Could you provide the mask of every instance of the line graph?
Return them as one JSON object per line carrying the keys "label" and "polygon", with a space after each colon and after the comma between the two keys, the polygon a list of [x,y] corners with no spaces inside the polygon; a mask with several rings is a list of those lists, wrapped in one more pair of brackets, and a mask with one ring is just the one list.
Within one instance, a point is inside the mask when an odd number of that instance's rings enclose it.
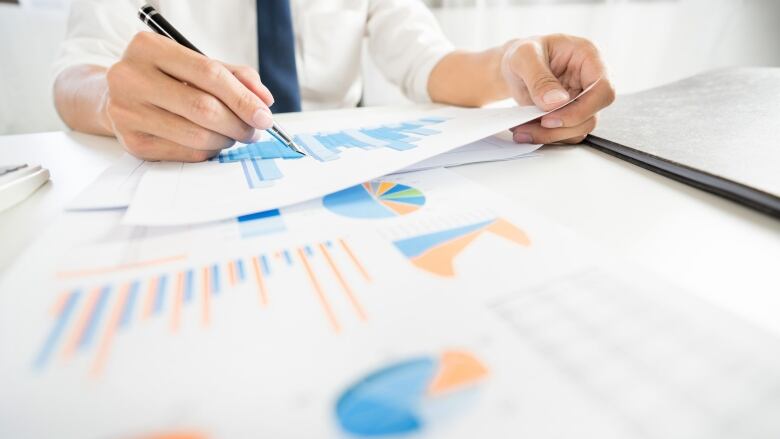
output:
{"label": "line graph", "polygon": [[[303,148],[309,156],[320,162],[324,162],[338,159],[342,150],[353,148],[364,150],[387,148],[397,151],[403,151],[415,148],[418,141],[424,137],[437,135],[441,132],[430,127],[449,119],[436,117],[428,117],[405,122],[380,126],[330,132],[305,133],[294,136],[295,142]],[[247,186],[251,189],[266,187],[284,176],[276,161],[300,159],[304,157],[273,138],[242,146],[238,146],[222,152],[213,159],[221,163],[240,163]]]}

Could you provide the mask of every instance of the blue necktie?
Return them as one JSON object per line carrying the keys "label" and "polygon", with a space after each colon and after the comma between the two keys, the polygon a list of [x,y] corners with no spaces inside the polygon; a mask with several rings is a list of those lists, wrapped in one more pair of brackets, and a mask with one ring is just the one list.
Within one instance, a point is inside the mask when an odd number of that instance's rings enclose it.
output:
{"label": "blue necktie", "polygon": [[274,113],[287,112],[296,112],[301,110],[301,100],[296,68],[293,27],[290,6],[290,0],[257,0],[257,18],[259,62],[259,72],[263,83],[271,92],[275,100],[274,105],[270,107]]}

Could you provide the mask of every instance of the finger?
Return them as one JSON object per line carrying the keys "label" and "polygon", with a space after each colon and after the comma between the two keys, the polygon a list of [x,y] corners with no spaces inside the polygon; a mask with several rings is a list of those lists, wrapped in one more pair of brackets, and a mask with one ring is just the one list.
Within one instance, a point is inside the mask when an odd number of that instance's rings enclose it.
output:
{"label": "finger", "polygon": [[266,86],[262,84],[259,73],[255,70],[246,66],[237,66],[229,64],[226,64],[227,67],[240,82],[259,97],[269,107],[273,105],[274,99],[270,91]]}
{"label": "finger", "polygon": [[210,95],[214,96],[227,106],[234,114],[247,124],[259,129],[266,129],[272,126],[271,112],[267,105],[254,93],[245,86],[223,65],[217,61],[204,58],[194,63],[195,74],[190,74],[187,81]]}
{"label": "finger", "polygon": [[580,51],[583,57],[579,71],[580,85],[582,89],[584,89],[600,80],[607,80],[607,69],[596,46],[589,41],[583,39],[583,47]]}
{"label": "finger", "polygon": [[128,152],[140,159],[150,161],[170,161],[193,162],[199,162],[207,160],[216,155],[218,151],[201,150],[190,148],[149,134],[136,132],[120,136],[120,141]]}
{"label": "finger", "polygon": [[518,43],[510,60],[510,67],[515,75],[521,78],[525,84],[535,105],[544,111],[550,111],[566,103],[570,98],[569,94],[550,69],[546,52],[542,44],[536,40],[524,40]]}
{"label": "finger", "polygon": [[140,105],[131,111],[127,110],[120,110],[120,117],[127,129],[139,131],[194,149],[218,151],[233,145],[235,141],[231,138],[198,125],[189,120],[165,110],[152,105]]}
{"label": "finger", "polygon": [[[136,37],[126,53],[127,57],[141,60],[148,59],[153,59],[156,67],[174,78],[192,85],[217,98],[242,120],[247,124],[259,129],[268,129],[272,124],[270,111],[265,103],[254,93],[246,87],[221,63],[189,49],[167,38],[147,32],[140,32]],[[135,44],[140,39],[141,43]]]}
{"label": "finger", "polygon": [[221,101],[215,97],[194,87],[186,85],[161,73],[159,80],[149,83],[149,89],[146,94],[150,96],[149,103],[167,111],[181,116],[200,126],[228,137],[246,143],[256,140],[258,134],[255,128],[246,123],[239,118]]}
{"label": "finger", "polygon": [[513,129],[513,140],[517,143],[542,144],[556,143],[564,140],[586,135],[592,131],[595,127],[597,122],[597,117],[595,116],[575,127],[567,127],[552,129],[542,127],[540,122],[538,121],[519,126]]}
{"label": "finger", "polygon": [[587,136],[588,135],[583,135],[572,138],[563,140],[557,143],[561,143],[573,145],[580,144],[584,141]]}
{"label": "finger", "polygon": [[615,93],[613,88],[608,79],[604,78],[596,84],[594,88],[587,93],[581,96],[575,101],[564,107],[542,117],[541,122],[542,127],[549,128],[574,127],[583,123],[599,111],[612,103],[615,98]]}

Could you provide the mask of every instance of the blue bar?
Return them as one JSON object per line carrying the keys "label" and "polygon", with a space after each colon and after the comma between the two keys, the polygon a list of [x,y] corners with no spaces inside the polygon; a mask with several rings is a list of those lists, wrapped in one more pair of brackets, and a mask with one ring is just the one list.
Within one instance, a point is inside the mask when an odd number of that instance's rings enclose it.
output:
{"label": "blue bar", "polygon": [[247,185],[252,189],[260,187],[261,185],[259,176],[254,165],[250,165],[251,161],[247,159],[241,161],[241,163]]}
{"label": "blue bar", "polygon": [[312,248],[308,245],[306,245],[305,247],[305,251],[309,257],[313,256],[313,252]]}
{"label": "blue bar", "polygon": [[262,159],[274,159],[278,158],[287,159],[299,159],[303,156],[274,139],[245,145],[219,154],[216,158],[222,163],[226,163],[255,158]]}
{"label": "blue bar", "polygon": [[303,134],[295,137],[295,142],[300,145],[314,158],[319,161],[330,161],[338,158],[338,153],[329,149],[312,135],[307,134]]}
{"label": "blue bar", "polygon": [[414,144],[397,141],[388,141],[386,145],[388,147],[395,150],[402,151],[412,149],[416,147]]}
{"label": "blue bar", "polygon": [[245,215],[237,217],[237,222],[247,222],[262,219],[264,218],[277,217],[281,215],[279,209],[273,209],[271,210],[263,211]]}
{"label": "blue bar", "polygon": [[216,293],[215,294],[220,292],[220,281],[219,283],[220,275],[219,268],[218,264],[214,264],[212,267],[212,274],[211,278],[212,288],[212,293]]}
{"label": "blue bar", "polygon": [[34,361],[34,368],[39,369],[43,368],[47,362],[71,316],[82,293],[80,290],[74,290],[69,295],[55,323],[45,341],[41,350]]}
{"label": "blue bar", "polygon": [[167,281],[167,275],[163,275],[159,277],[157,287],[155,304],[154,313],[157,314],[161,312],[163,308],[164,298]]}
{"label": "blue bar", "polygon": [[283,253],[283,255],[288,265],[292,265],[292,259],[290,254],[288,250],[284,250]]}
{"label": "blue bar", "polygon": [[351,136],[346,132],[343,131],[339,133],[332,136],[337,137],[339,143],[345,146],[349,147],[353,147],[364,148],[372,146],[359,140],[358,140]]}
{"label": "blue bar", "polygon": [[284,176],[276,165],[274,160],[268,160],[252,158],[251,160],[256,173],[260,180],[265,181],[275,180],[279,179]]}
{"label": "blue bar", "polygon": [[102,313],[111,291],[111,286],[104,286],[101,291],[92,313],[88,320],[87,325],[78,344],[79,349],[87,347],[91,344],[98,326]]}
{"label": "blue bar", "polygon": [[428,136],[438,134],[442,133],[441,132],[436,130],[425,128],[416,128],[412,129],[406,129],[403,131],[415,134],[424,136]]}
{"label": "blue bar", "polygon": [[332,248],[333,244],[332,241],[328,240],[329,241],[325,241],[327,242],[325,243],[328,248]]}
{"label": "blue bar", "polygon": [[360,146],[365,149],[372,149],[385,146],[385,142],[376,138],[369,136],[362,132],[357,130],[347,130],[343,132],[363,145],[367,146]]}
{"label": "blue bar", "polygon": [[239,280],[242,282],[245,280],[245,273],[243,261],[242,259],[237,259],[236,262],[237,271]]}
{"label": "blue bar", "polygon": [[139,281],[135,281],[130,287],[126,301],[122,313],[120,323],[120,328],[126,327],[130,322],[134,306],[140,285]]}
{"label": "blue bar", "polygon": [[346,145],[340,145],[336,137],[338,134],[320,134],[313,137],[318,141],[324,146],[330,150],[338,153],[338,147]]}
{"label": "blue bar", "polygon": [[263,274],[268,275],[270,274],[270,269],[268,261],[266,256],[265,255],[261,255],[261,262]]}
{"label": "blue bar", "polygon": [[193,296],[194,271],[191,269],[186,272],[184,290],[185,288],[184,295],[184,302],[188,302],[192,300]]}
{"label": "blue bar", "polygon": [[406,139],[406,136],[403,134],[385,127],[378,128],[370,129],[365,129],[359,130],[369,136],[377,138],[383,140],[391,140],[402,141]]}
{"label": "blue bar", "polygon": [[253,156],[265,159],[283,158],[281,159],[299,159],[303,156],[275,139],[270,141],[257,143],[256,146],[257,154]]}
{"label": "blue bar", "polygon": [[384,128],[378,128],[380,129],[362,130],[363,133],[369,136],[382,140],[383,146],[400,151],[408,150],[417,146],[406,142],[416,140],[416,138],[411,138]]}
{"label": "blue bar", "polygon": [[419,119],[419,121],[428,123],[429,124],[436,124],[444,122],[450,119],[442,117],[429,116],[431,117],[427,117]]}

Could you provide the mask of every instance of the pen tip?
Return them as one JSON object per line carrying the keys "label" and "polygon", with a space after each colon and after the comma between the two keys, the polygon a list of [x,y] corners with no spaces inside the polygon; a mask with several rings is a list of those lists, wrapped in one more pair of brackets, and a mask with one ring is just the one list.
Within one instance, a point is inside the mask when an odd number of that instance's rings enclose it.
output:
{"label": "pen tip", "polygon": [[300,154],[305,156],[306,155],[304,151],[298,144],[293,141],[292,140],[290,144],[294,150]]}

